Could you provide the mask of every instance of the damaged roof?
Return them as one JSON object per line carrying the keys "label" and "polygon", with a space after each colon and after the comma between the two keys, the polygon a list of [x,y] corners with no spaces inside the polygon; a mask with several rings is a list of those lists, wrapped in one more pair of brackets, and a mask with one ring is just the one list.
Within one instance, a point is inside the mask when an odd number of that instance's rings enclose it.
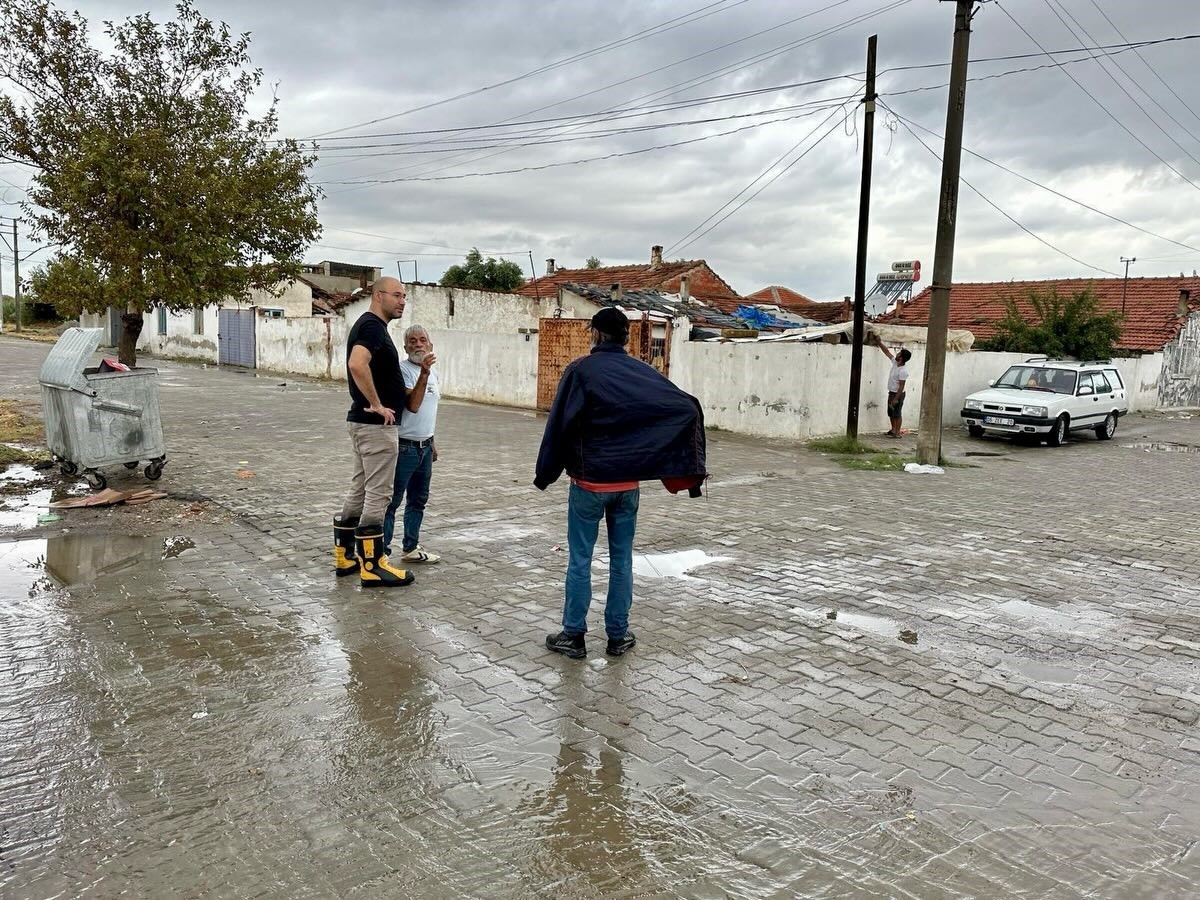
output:
{"label": "damaged roof", "polygon": [[566,282],[560,284],[564,289],[599,305],[644,311],[672,317],[687,316],[693,325],[706,325],[716,328],[746,328],[745,323],[741,320],[693,299],[686,303],[677,295],[666,294],[652,290],[622,290],[619,302],[614,299],[611,292],[593,285],[574,284]]}

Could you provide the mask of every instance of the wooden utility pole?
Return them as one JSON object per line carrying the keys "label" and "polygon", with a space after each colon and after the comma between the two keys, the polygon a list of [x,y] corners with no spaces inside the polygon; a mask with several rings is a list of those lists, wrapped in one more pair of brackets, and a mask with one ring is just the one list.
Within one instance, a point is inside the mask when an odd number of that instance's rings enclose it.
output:
{"label": "wooden utility pole", "polygon": [[954,34],[939,206],[926,352],[922,389],[922,401],[918,440],[918,462],[937,466],[941,458],[943,399],[947,335],[952,278],[966,94],[970,30],[976,0],[954,0],[957,5]]}
{"label": "wooden utility pole", "polygon": [[866,274],[873,151],[873,127],[876,103],[875,93],[877,34],[868,38],[866,78],[864,101],[865,114],[856,265],[852,351],[847,418],[847,437],[854,439],[858,437],[864,334]]}
{"label": "wooden utility pole", "polygon": [[18,222],[14,218],[13,225],[14,282],[15,318],[15,331],[20,332],[22,328],[22,307],[20,284],[20,260],[18,238]]}

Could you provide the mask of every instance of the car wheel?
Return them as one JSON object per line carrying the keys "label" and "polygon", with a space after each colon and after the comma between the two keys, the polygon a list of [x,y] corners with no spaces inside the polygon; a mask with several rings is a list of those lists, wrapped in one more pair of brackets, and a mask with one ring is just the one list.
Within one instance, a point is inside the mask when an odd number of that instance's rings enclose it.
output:
{"label": "car wheel", "polygon": [[1057,447],[1063,444],[1066,440],[1069,429],[1068,419],[1066,415],[1059,417],[1047,438],[1047,444],[1052,447]]}
{"label": "car wheel", "polygon": [[1097,426],[1095,430],[1096,435],[1099,440],[1108,440],[1112,438],[1116,432],[1118,419],[1115,413],[1110,412],[1106,417],[1103,423]]}
{"label": "car wheel", "polygon": [[968,432],[971,437],[976,438],[981,438],[984,436],[985,432],[984,428],[978,425],[968,425]]}

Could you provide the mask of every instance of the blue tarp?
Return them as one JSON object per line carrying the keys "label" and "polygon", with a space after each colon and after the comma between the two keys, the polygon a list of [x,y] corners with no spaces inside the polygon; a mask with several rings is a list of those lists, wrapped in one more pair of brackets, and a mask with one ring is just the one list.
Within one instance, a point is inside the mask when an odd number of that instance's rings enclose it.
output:
{"label": "blue tarp", "polygon": [[746,322],[747,326],[757,329],[767,328],[771,327],[788,329],[800,327],[797,323],[778,319],[769,313],[753,306],[741,305],[734,311],[733,316]]}

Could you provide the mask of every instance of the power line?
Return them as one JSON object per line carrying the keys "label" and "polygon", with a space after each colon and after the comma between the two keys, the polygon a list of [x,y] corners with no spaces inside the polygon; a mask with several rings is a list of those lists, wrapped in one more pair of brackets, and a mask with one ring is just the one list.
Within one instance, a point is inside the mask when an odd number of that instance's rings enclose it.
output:
{"label": "power line", "polygon": [[[816,107],[824,108],[830,103],[844,101],[848,97],[822,98],[804,103],[708,118],[638,125],[592,132],[580,132],[560,137],[543,136],[542,140],[530,140],[512,147],[519,148],[552,145],[626,135],[679,127],[710,124],[748,118],[777,115],[787,112]],[[465,149],[492,149],[495,145],[485,145],[477,148],[452,147],[437,149],[392,150],[374,154],[365,154],[353,158],[374,158],[388,156],[447,153]],[[363,149],[413,145],[404,143],[367,145]],[[507,141],[509,137],[501,137],[496,140]]]}
{"label": "power line", "polygon": [[[1154,150],[1139,137],[1102,103],[1062,65],[1058,67],[1112,120],[1141,146],[1180,178],[1194,188],[1200,191],[1200,186],[1195,183]],[[1041,44],[1004,6],[997,2],[997,7],[1037,46],[1045,52]]]}
{"label": "power line", "polygon": [[[1125,226],[1162,241],[1173,244],[1179,247],[1200,253],[1200,248],[1162,235],[1104,211],[1054,189],[964,146],[964,152],[1059,198]],[[914,127],[939,140],[944,140],[943,136],[911,119],[903,116],[881,100],[880,104],[905,125]]]}
{"label": "power line", "polygon": [[[719,0],[687,13],[623,38],[562,59],[514,77],[433,102],[365,122],[328,131],[311,137],[324,137],[391,120],[416,112],[426,110],[517,82],[619,47],[628,45],[729,10],[749,1],[741,0],[726,8],[713,10],[713,7],[723,6],[729,0]],[[693,16],[697,17],[689,21],[680,21]]]}
{"label": "power line", "polygon": [[[368,254],[396,256],[458,258],[461,253],[434,253],[422,252],[414,253],[408,250],[381,249],[354,247],[349,247],[319,243],[311,243],[310,247],[319,247],[327,249]],[[522,251],[501,253],[490,251],[480,251],[480,253],[492,256],[523,256],[530,251]]]}
{"label": "power line", "polygon": [[[474,172],[437,176],[412,176],[390,179],[319,182],[320,186],[337,185],[356,185],[355,190],[375,184],[388,184],[404,182],[426,182],[456,180],[465,178],[515,174],[583,164],[638,155],[649,152],[697,143],[769,125],[803,118],[821,112],[823,107],[803,113],[744,126],[731,130],[631,151],[619,152],[575,160],[485,172]],[[342,194],[350,191],[336,191],[329,194]]]}
{"label": "power line", "polygon": [[[652,98],[658,98],[711,81],[834,33],[911,2],[911,0],[893,0],[877,9],[783,45],[675,84],[624,102],[635,103]],[[538,108],[521,115],[528,115],[625,84],[727,48],[845,4],[848,0],[838,0],[819,9],[739,39],[619,81]],[[475,157],[471,162],[477,162],[492,158],[508,151],[503,149],[488,155]],[[414,165],[372,174],[388,175],[411,169]],[[445,165],[439,168],[428,170],[423,174],[433,174],[454,166]]]}
{"label": "power line", "polygon": [[[1142,55],[1135,47],[1134,52],[1142,62],[1180,103],[1200,122],[1200,116],[1174,89]],[[1095,0],[1089,0],[1092,4],[1101,14],[1122,40],[1128,40],[1120,29],[1098,4]]]}
{"label": "power line", "polygon": [[[842,124],[836,121],[833,127],[820,136],[814,143],[772,177],[756,191],[740,202],[706,229],[688,239],[697,229],[695,228],[668,249],[670,251],[683,250],[700,240],[731,217],[802,160]],[[708,222],[718,213],[728,207],[731,202],[760,180],[768,172],[778,164],[779,160],[776,160],[762,173],[719,210],[704,221]],[[835,115],[838,110],[834,112],[789,150],[789,154],[801,143],[809,138],[822,125]],[[838,108],[844,110],[844,106]]]}
{"label": "power line", "polygon": [[[1100,62],[1100,58],[1093,56],[1102,72],[1134,103],[1147,119],[1190,159],[1200,167],[1200,161],[1166,130],[1161,125],[1114,75]],[[1053,0],[1045,0],[1046,4],[1074,37],[1079,38],[1074,29],[1059,12]],[[1136,82],[1116,60],[1110,60],[1134,85],[1154,103],[1158,103],[1142,86]],[[1066,11],[1064,6],[1063,10],[1068,18],[1077,25],[1087,39],[1094,40],[1089,33],[1076,18]],[[1158,104],[1172,121],[1183,128],[1182,124]],[[1189,130],[1188,134],[1195,140],[1198,140]]]}
{"label": "power line", "polygon": [[[377,238],[402,243],[453,250],[464,253],[470,252],[479,248],[461,248],[448,245],[395,238],[394,236],[386,235],[330,226],[325,226],[325,230]],[[489,254],[495,256],[502,256],[523,254],[529,251],[505,251],[479,250],[480,253]]]}
{"label": "power line", "polygon": [[[965,178],[960,175],[960,181],[992,208],[998,212],[1021,230],[1055,252],[1087,268],[1115,277],[1121,277],[1116,273],[1085,262],[1053,244],[1030,229],[1004,210],[985,195]],[[910,128],[905,120],[897,115],[897,119],[915,140],[919,143],[936,159],[940,162],[942,158]]]}

